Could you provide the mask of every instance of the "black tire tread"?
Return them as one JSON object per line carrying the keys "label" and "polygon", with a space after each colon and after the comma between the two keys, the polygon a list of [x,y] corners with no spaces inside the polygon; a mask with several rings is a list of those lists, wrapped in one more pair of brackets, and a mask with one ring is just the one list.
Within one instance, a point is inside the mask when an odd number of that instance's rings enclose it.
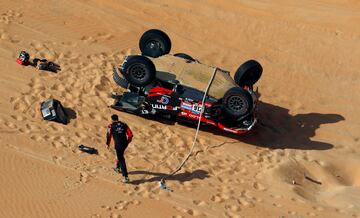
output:
{"label": "black tire tread", "polygon": [[195,62],[195,59],[189,55],[184,53],[177,53],[175,54],[174,55],[174,56],[179,57],[192,62]]}
{"label": "black tire tread", "polygon": [[120,77],[121,76],[117,74],[119,73],[113,72],[113,79],[117,85],[118,85],[123,88],[127,88],[128,87],[128,83],[124,78]]}
{"label": "black tire tread", "polygon": [[[144,32],[139,41],[139,43],[140,51],[141,51],[143,55],[149,56],[155,58],[169,53],[171,49],[171,41],[168,35],[164,32],[160,30],[156,29],[151,29],[145,32]],[[149,40],[152,40],[150,39],[155,39],[162,42],[164,46],[164,51],[157,53],[150,52],[146,50],[146,45]]]}
{"label": "black tire tread", "polygon": [[[236,119],[249,113],[253,108],[253,103],[251,95],[241,87],[233,87],[226,92],[223,98],[223,111],[227,117]],[[247,103],[248,108],[247,108],[245,113],[239,114],[237,114],[227,107],[227,100],[234,95],[241,95]]]}
{"label": "black tire tread", "polygon": [[[144,56],[139,55],[136,55],[128,57],[127,62],[122,66],[123,68],[123,74],[126,80],[132,85],[139,87],[143,87],[149,84],[155,80],[156,76],[156,70],[155,66],[152,61],[148,58]],[[148,79],[147,79],[144,81],[136,81],[132,76],[127,73],[127,70],[132,66],[130,65],[134,64],[137,63],[141,63],[145,65],[148,68],[149,72]]]}
{"label": "black tire tread", "polygon": [[260,78],[262,74],[263,69],[259,62],[255,60],[248,60],[239,66],[239,67],[235,73],[234,77],[234,81],[241,87],[245,86],[245,85],[249,86],[253,86]]}

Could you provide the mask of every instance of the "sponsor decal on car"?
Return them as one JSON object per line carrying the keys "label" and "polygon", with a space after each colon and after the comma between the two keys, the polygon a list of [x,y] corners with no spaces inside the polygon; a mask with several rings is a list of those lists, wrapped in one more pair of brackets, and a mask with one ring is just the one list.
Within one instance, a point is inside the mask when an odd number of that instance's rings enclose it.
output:
{"label": "sponsor decal on car", "polygon": [[188,116],[189,118],[196,119],[197,119],[198,121],[199,117],[198,115],[190,114],[189,112]]}
{"label": "sponsor decal on car", "polygon": [[167,108],[167,106],[166,105],[152,104],[151,103],[152,108],[157,109],[166,110]]}
{"label": "sponsor decal on car", "polygon": [[178,115],[182,116],[186,116],[188,114],[186,112],[182,112]]}
{"label": "sponsor decal on car", "polygon": [[170,101],[168,97],[164,96],[162,96],[161,99],[157,100],[157,102],[162,104],[167,105]]}
{"label": "sponsor decal on car", "polygon": [[184,109],[189,110],[191,111],[193,106],[192,104],[184,102],[182,102],[180,106],[180,107]]}

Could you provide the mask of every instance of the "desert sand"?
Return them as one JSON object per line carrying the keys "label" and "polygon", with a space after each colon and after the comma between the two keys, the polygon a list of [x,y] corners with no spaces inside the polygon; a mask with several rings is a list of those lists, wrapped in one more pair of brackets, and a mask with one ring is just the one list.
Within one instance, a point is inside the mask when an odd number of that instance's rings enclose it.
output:
{"label": "desert sand", "polygon": [[[244,0],[161,1],[157,0],[64,0],[60,1],[0,0],[0,217],[360,217],[360,58],[360,2],[355,0],[254,1]],[[196,129],[176,123],[172,125],[112,110],[107,107],[113,103],[108,93],[119,90],[112,79],[112,67],[120,64],[124,55],[138,53],[138,40],[142,33],[150,28],[157,28],[167,32],[173,42],[172,53],[185,52],[205,63],[234,72],[241,63],[249,59],[256,59],[263,65],[264,73],[257,85],[260,94],[259,123],[253,131],[245,135],[237,136],[210,129],[201,129],[194,153],[181,171],[166,181],[172,191],[159,189],[159,178],[175,169],[189,151]],[[105,130],[112,113],[117,113],[121,119],[129,124],[136,136],[125,153],[132,183],[122,184],[121,177],[112,170],[115,160],[114,150],[107,150],[105,146]],[[38,104],[49,97],[59,99],[73,118],[68,125],[42,121]],[[59,64],[62,70],[56,74],[18,65],[15,61],[20,50],[27,50],[32,57],[46,58]],[[76,149],[80,143],[99,149],[99,155],[89,155]]]}

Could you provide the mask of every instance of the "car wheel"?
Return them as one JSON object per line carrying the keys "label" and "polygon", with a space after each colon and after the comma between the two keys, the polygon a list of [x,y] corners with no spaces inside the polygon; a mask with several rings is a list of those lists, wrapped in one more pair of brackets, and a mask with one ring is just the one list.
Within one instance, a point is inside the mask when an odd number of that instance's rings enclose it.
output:
{"label": "car wheel", "polygon": [[170,39],[167,34],[160,30],[154,29],[152,29],[145,32],[140,39],[139,44],[140,50],[142,54],[143,55],[155,58],[169,53],[171,49],[171,43]]}
{"label": "car wheel", "polygon": [[175,54],[174,55],[174,56],[182,58],[188,61],[193,62],[196,60],[189,55],[184,53],[177,53]]}
{"label": "car wheel", "polygon": [[117,85],[118,85],[123,88],[128,88],[128,83],[124,78],[120,77],[118,73],[117,72],[113,72],[113,79]]}
{"label": "car wheel", "polygon": [[234,80],[240,87],[247,86],[253,86],[260,78],[262,74],[263,69],[261,65],[257,61],[253,60],[248,60],[239,67],[236,72],[234,76]]}
{"label": "car wheel", "polygon": [[226,92],[223,98],[223,111],[228,117],[236,119],[247,114],[251,111],[253,107],[252,98],[250,94],[242,88],[238,87],[233,87]]}
{"label": "car wheel", "polygon": [[142,87],[147,85],[154,81],[156,74],[156,70],[155,66],[152,61],[148,58],[144,56],[140,56],[136,55],[138,56],[133,56],[129,57],[123,65],[123,73],[127,81],[131,84],[138,87]]}

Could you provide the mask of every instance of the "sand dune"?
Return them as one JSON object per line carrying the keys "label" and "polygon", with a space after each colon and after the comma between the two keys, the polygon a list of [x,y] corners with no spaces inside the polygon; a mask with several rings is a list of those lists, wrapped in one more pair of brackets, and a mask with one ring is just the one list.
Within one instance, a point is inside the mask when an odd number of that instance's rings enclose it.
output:
{"label": "sand dune", "polygon": [[[360,4],[356,1],[333,1],[329,0],[303,1],[213,1],[164,1],[156,0],[144,1],[110,0],[16,1],[0,1],[0,145],[2,149],[0,156],[0,197],[0,217],[360,217],[359,131],[360,79],[359,75],[360,37]],[[163,176],[175,169],[190,149],[196,129],[175,123],[159,122],[112,110],[107,107],[112,103],[109,92],[122,90],[112,81],[112,67],[121,63],[123,56],[139,52],[138,40],[142,33],[149,28],[159,28],[168,33],[173,43],[172,53],[185,52],[207,64],[224,68],[234,72],[241,63],[248,59],[257,59],[264,66],[264,74],[257,86],[261,95],[259,109],[260,124],[252,132],[243,136],[236,136],[206,128],[202,129],[194,154],[180,172],[167,180],[167,185],[174,191],[160,190],[158,182]],[[133,130],[136,136],[126,152],[132,183],[125,185],[120,182],[121,177],[112,170],[115,160],[114,151],[105,149],[105,129],[112,113],[117,113]],[[39,112],[39,103],[49,97],[59,99],[71,116],[70,124],[66,125],[43,121]],[[33,57],[46,58],[60,65],[62,70],[56,73],[38,71],[34,68],[17,65],[15,60],[20,50],[27,50]],[[76,148],[81,143],[99,149],[99,156],[82,153]]]}

